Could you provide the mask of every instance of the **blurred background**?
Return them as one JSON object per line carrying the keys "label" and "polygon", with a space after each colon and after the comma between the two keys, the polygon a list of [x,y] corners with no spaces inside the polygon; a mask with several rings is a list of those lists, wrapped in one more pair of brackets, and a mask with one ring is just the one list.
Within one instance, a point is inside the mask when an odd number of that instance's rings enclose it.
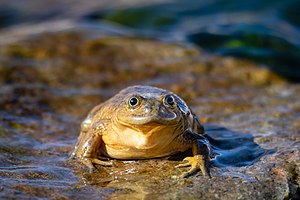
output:
{"label": "blurred background", "polygon": [[[203,1],[187,0],[155,0],[151,1],[141,0],[118,0],[112,1],[106,0],[96,1],[64,0],[0,0],[0,33],[20,26],[31,24],[53,22],[51,26],[63,26],[59,21],[66,20],[75,22],[79,25],[95,29],[105,29],[125,35],[144,37],[173,42],[186,42],[200,47],[211,53],[246,58],[265,64],[275,72],[290,81],[299,83],[300,79],[300,4],[299,0],[283,0],[262,1],[258,0],[248,1],[222,0],[207,0]],[[1,34],[0,41],[7,39]]]}

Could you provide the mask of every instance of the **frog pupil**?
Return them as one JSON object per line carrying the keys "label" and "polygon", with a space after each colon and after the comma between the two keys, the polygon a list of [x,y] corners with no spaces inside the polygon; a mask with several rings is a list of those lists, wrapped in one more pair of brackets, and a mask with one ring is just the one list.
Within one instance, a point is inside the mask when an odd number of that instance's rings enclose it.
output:
{"label": "frog pupil", "polygon": [[166,100],[167,104],[171,105],[172,107],[174,104],[174,98],[171,96],[167,96]]}
{"label": "frog pupil", "polygon": [[133,106],[137,105],[138,101],[139,100],[135,97],[132,97],[129,102],[131,106]]}

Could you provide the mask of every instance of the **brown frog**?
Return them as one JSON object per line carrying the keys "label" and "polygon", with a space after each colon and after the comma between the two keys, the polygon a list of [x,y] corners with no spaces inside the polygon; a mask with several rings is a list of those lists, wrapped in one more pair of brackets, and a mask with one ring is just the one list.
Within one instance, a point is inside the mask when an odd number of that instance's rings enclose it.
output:
{"label": "brown frog", "polygon": [[209,144],[204,135],[204,129],[185,102],[175,94],[166,90],[150,86],[132,86],[123,90],[108,100],[92,109],[81,125],[81,132],[74,150],[71,157],[76,157],[91,170],[95,169],[94,164],[109,166],[113,164],[109,161],[100,160],[102,156],[118,159],[146,159],[162,157],[173,155],[177,153],[192,149],[193,156],[184,158],[185,163],[180,164],[175,167],[182,167],[191,166],[190,170],[182,175],[187,177],[195,173],[199,170],[205,175],[210,176],[208,166],[210,161],[211,149]]}

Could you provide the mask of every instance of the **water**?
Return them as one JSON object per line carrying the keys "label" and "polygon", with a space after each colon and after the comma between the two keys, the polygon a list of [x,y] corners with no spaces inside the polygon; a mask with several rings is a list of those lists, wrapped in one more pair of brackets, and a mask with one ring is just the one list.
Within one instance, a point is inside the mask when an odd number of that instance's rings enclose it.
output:
{"label": "water", "polygon": [[[45,1],[39,4],[32,0],[26,0],[23,4],[13,0],[0,2],[0,25],[2,33],[8,31],[18,42],[0,48],[0,198],[50,198],[81,199],[87,197],[93,199],[148,199],[185,199],[201,197],[209,199],[220,197],[231,199],[239,197],[250,198],[282,199],[297,192],[298,162],[300,90],[299,85],[294,83],[299,81],[299,56],[300,34],[299,1],[257,1],[245,2],[212,0],[208,1],[154,1],[150,3],[86,2],[58,1],[62,4]],[[197,174],[189,179],[179,179],[180,175],[187,170],[174,168],[181,160],[167,158],[136,161],[114,161],[115,167],[97,167],[99,171],[92,174],[76,160],[67,160],[79,133],[79,125],[90,109],[125,87],[134,84],[154,85],[172,90],[186,100],[205,126],[208,137],[216,155],[211,167],[212,179]],[[50,34],[40,32],[21,42],[11,33],[35,30],[36,24],[54,21],[70,19],[82,32],[67,30]],[[246,58],[266,65],[271,72],[256,64],[229,58],[221,58],[216,55],[227,55]],[[128,37],[97,38],[111,32]],[[159,41],[180,43],[185,45],[166,44],[141,38],[153,38]],[[54,30],[62,24],[56,23],[46,26]],[[198,52],[193,46],[204,48],[206,53]],[[6,40],[1,33],[0,42]],[[99,35],[95,34],[94,30],[101,30]],[[34,25],[21,27],[26,23]]]}
{"label": "water", "polygon": [[[29,0],[26,2],[13,4],[4,1],[1,8],[0,21],[0,27],[4,28],[15,24],[45,21],[49,21],[53,19],[71,18],[90,23],[95,22],[99,24],[105,22],[121,24],[126,29],[130,30],[130,35],[153,37],[158,39],[179,42],[177,41],[189,42],[213,53],[238,57],[247,58],[266,65],[278,74],[289,80],[298,82],[300,79],[299,61],[300,53],[300,15],[298,12],[300,1],[296,0],[281,1],[279,0],[262,2],[257,0],[249,2],[240,2],[233,0],[221,0],[199,1],[190,0],[184,1],[161,1],[150,3],[118,3],[118,0],[114,3],[101,2],[82,5],[80,10],[77,9],[81,5],[71,3],[67,1],[61,3],[61,7],[57,6],[53,6],[46,9],[41,6],[38,11],[34,9],[34,0]],[[27,12],[33,13],[30,16]]]}
{"label": "water", "polygon": [[141,7],[124,9],[119,10],[111,9],[97,11],[84,17],[89,20],[109,21],[133,28],[137,35],[142,35],[158,38],[165,40],[190,42],[216,54],[227,55],[246,58],[265,64],[277,73],[292,81],[299,81],[300,75],[299,64],[300,66],[300,32],[299,28],[300,20],[300,14],[296,11],[299,7],[300,1],[259,1],[243,2],[218,0],[212,1],[197,1],[190,0],[186,1],[175,1]]}
{"label": "water", "polygon": [[273,149],[267,150],[262,148],[254,142],[254,138],[251,134],[247,134],[239,132],[232,131],[221,127],[215,126],[206,126],[206,132],[208,135],[208,139],[211,145],[212,145],[213,151],[216,157],[213,161],[213,166],[220,167],[237,167],[246,166],[250,165],[259,160],[263,156],[267,154],[271,154],[275,152]]}

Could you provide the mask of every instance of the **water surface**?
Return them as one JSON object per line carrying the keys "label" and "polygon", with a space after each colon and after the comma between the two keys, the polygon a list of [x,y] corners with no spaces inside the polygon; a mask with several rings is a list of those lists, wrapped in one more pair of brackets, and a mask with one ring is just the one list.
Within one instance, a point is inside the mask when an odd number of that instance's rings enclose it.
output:
{"label": "water surface", "polygon": [[[138,199],[194,199],[200,196],[209,199],[235,199],[241,196],[245,199],[254,198],[281,199],[294,197],[299,188],[299,171],[300,87],[294,81],[299,81],[299,32],[298,1],[247,2],[215,1],[163,1],[144,4],[113,6],[93,6],[85,2],[80,13],[77,9],[81,4],[66,3],[63,7],[41,6],[37,9],[7,2],[0,4],[0,22],[2,27],[0,41],[6,41],[10,34],[16,42],[0,47],[0,198],[51,198],[80,199],[87,197],[91,199],[119,198]],[[189,179],[181,179],[180,175],[187,170],[174,168],[181,161],[167,158],[135,161],[114,161],[114,168],[97,166],[99,171],[91,174],[79,161],[68,159],[77,139],[80,123],[91,109],[125,87],[134,84],[153,85],[171,90],[186,100],[204,125],[216,155],[211,167],[212,179],[197,174]],[[73,29],[66,28],[56,32],[60,19],[70,19]],[[21,40],[13,35],[28,31],[39,30]],[[258,63],[217,55],[228,55],[247,58]],[[55,20],[57,26],[42,23]],[[207,52],[200,51],[192,45],[203,47]],[[163,43],[162,41],[175,42],[181,45]],[[33,23],[33,25],[20,26],[24,23]],[[41,23],[36,30],[36,23]]]}

